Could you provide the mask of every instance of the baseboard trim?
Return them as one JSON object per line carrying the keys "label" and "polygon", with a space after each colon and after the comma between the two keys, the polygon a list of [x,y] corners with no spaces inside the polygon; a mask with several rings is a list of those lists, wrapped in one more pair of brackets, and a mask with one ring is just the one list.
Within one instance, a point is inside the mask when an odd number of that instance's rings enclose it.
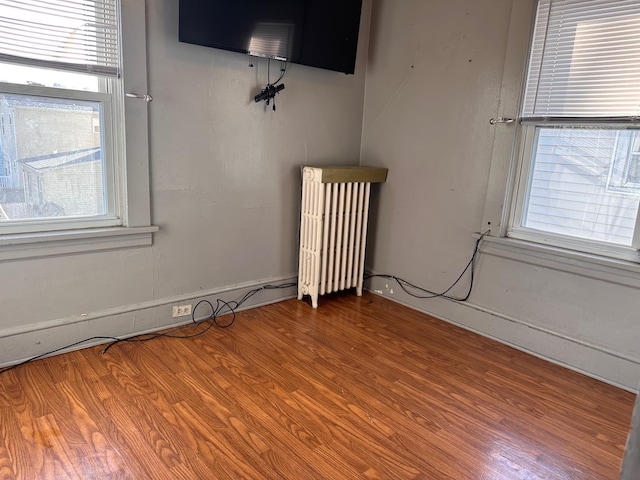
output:
{"label": "baseboard trim", "polygon": [[[176,304],[191,303],[195,306],[200,300],[206,300],[215,305],[217,299],[228,301],[240,300],[247,292],[268,285],[277,285],[297,281],[297,276],[282,276],[186,294],[100,311],[0,330],[0,366],[10,366],[63,347],[57,354],[109,342],[105,340],[90,341],[68,348],[64,347],[95,336],[105,336],[123,338],[191,323],[191,317],[171,318],[172,306]],[[236,311],[245,310],[297,297],[297,286],[280,289],[265,289],[250,298]],[[203,310],[200,316],[196,310],[196,318],[209,316]]]}
{"label": "baseboard trim", "polygon": [[[392,291],[387,280],[375,277],[368,280],[368,290],[391,300],[556,364],[632,392],[637,392],[640,381],[640,360],[617,352],[528,323],[520,319],[509,317],[472,303],[458,303],[440,299],[418,300],[401,291]],[[84,348],[108,342],[97,340],[66,348],[64,347],[94,336],[105,336],[122,338],[156,331],[189,323],[191,318],[171,319],[171,305],[189,303],[195,304],[202,299],[214,304],[217,299],[228,301],[238,300],[251,290],[268,285],[296,282],[296,276],[286,276],[233,285],[206,291],[200,291],[112,309],[0,330],[0,366],[10,366],[63,347],[58,353]],[[284,289],[264,290],[249,299],[238,311],[278,302],[297,297],[297,286],[292,286]]]}
{"label": "baseboard trim", "polygon": [[367,289],[374,293],[421,312],[492,339],[545,360],[631,392],[637,393],[640,380],[640,360],[598,345],[594,345],[584,341],[528,323],[523,320],[507,316],[470,302],[454,302],[439,298],[424,300],[417,299],[408,295],[387,279],[373,277],[367,281]]}

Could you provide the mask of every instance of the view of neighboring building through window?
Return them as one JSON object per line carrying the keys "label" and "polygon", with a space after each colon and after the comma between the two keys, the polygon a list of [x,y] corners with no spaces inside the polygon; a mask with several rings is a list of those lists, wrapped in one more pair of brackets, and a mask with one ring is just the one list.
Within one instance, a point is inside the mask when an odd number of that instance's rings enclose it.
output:
{"label": "view of neighboring building through window", "polygon": [[[7,0],[0,3],[0,229],[16,231],[31,231],[78,227],[72,220],[84,221],[83,226],[113,225],[120,223],[115,176],[117,147],[113,133],[113,120],[118,114],[114,93],[119,87],[117,0],[50,0],[46,2],[31,0]],[[62,228],[58,220],[66,220]]]}
{"label": "view of neighboring building through window", "polygon": [[577,0],[540,0],[537,15],[521,118],[523,136],[522,161],[516,192],[516,200],[509,235],[517,238],[541,240],[562,245],[565,237],[574,247],[581,241],[632,247],[639,247],[638,212],[640,201],[640,3],[623,0],[603,0],[596,2]]}
{"label": "view of neighboring building through window", "polygon": [[0,157],[0,165],[5,170],[1,179],[0,204],[7,219],[24,219],[46,217],[90,215],[105,215],[103,179],[102,142],[100,131],[93,130],[93,122],[100,119],[101,103],[11,94],[0,94],[0,116],[3,120],[1,136],[3,148]]}
{"label": "view of neighboring building through window", "polygon": [[637,169],[633,166],[637,159],[630,147],[636,143],[638,137],[635,130],[607,128],[537,127],[533,144],[532,167],[523,224],[528,228],[625,245],[631,245],[640,198],[640,184],[632,182]]}

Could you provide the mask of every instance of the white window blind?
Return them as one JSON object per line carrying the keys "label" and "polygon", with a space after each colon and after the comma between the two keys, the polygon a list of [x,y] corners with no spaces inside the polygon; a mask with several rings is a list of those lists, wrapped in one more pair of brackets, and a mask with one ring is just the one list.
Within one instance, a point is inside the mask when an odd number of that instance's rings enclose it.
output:
{"label": "white window blind", "polygon": [[119,76],[117,5],[117,0],[0,0],[0,62],[7,62],[21,65],[34,66],[113,77]]}
{"label": "white window blind", "polygon": [[640,117],[640,2],[636,0],[540,0],[534,35],[522,114],[523,120],[545,117]]}

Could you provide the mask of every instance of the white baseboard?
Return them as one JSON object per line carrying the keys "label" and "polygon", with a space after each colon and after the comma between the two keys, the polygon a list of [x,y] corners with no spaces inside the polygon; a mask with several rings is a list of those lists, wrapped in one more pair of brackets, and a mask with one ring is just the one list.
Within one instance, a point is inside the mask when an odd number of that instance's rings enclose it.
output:
{"label": "white baseboard", "polygon": [[[123,338],[156,331],[192,322],[191,317],[172,318],[172,305],[191,303],[194,307],[201,300],[208,300],[215,308],[217,299],[228,301],[238,301],[249,291],[268,285],[278,285],[297,281],[295,276],[268,279],[177,296],[81,315],[9,328],[0,330],[0,367],[13,365],[43,354],[59,349],[58,353],[111,342],[107,339],[82,340],[100,336]],[[261,290],[246,301],[237,311],[252,308],[296,297],[297,286],[280,289],[269,289]],[[195,312],[195,319],[207,317],[212,311],[203,303]],[[78,342],[82,343],[66,348],[65,347]]]}
{"label": "white baseboard", "polygon": [[407,294],[394,282],[387,279],[374,277],[366,281],[365,286],[372,292],[394,301],[447,322],[461,327],[551,362],[629,391],[636,393],[640,379],[640,360],[629,357],[602,346],[590,344],[582,340],[570,337],[526,322],[522,320],[506,316],[469,302],[453,302],[441,298],[427,299],[417,299]]}
{"label": "white baseboard", "polygon": [[[370,278],[366,284],[369,290],[404,305],[531,354],[538,357],[632,392],[636,392],[640,379],[640,361],[599,346],[589,344],[581,340],[568,337],[489,310],[483,307],[469,303],[456,303],[441,299],[420,300],[412,297],[383,278]],[[217,299],[228,301],[239,300],[249,291],[267,285],[274,285],[296,281],[296,276],[264,280],[187,294],[124,307],[0,330],[0,366],[9,366],[57,349],[62,349],[58,353],[110,342],[99,339],[81,342],[91,337],[101,336],[124,338],[139,334],[148,333],[190,322],[190,317],[171,318],[172,305],[188,303],[196,304],[199,300],[206,300],[215,305]],[[282,289],[262,290],[248,300],[239,310],[251,308],[297,297],[297,286]],[[205,311],[196,311],[196,318],[206,315]],[[77,342],[83,343],[68,348],[64,347]],[[386,285],[394,288],[392,295]]]}

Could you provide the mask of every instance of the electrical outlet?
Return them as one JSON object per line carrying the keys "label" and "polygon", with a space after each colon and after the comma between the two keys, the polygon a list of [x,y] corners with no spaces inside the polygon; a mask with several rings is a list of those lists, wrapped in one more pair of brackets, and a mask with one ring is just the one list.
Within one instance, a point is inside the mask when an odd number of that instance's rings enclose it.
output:
{"label": "electrical outlet", "polygon": [[172,311],[172,316],[173,318],[185,316],[190,316],[192,313],[192,305],[190,304],[185,304],[187,305],[183,305],[173,306]]}

